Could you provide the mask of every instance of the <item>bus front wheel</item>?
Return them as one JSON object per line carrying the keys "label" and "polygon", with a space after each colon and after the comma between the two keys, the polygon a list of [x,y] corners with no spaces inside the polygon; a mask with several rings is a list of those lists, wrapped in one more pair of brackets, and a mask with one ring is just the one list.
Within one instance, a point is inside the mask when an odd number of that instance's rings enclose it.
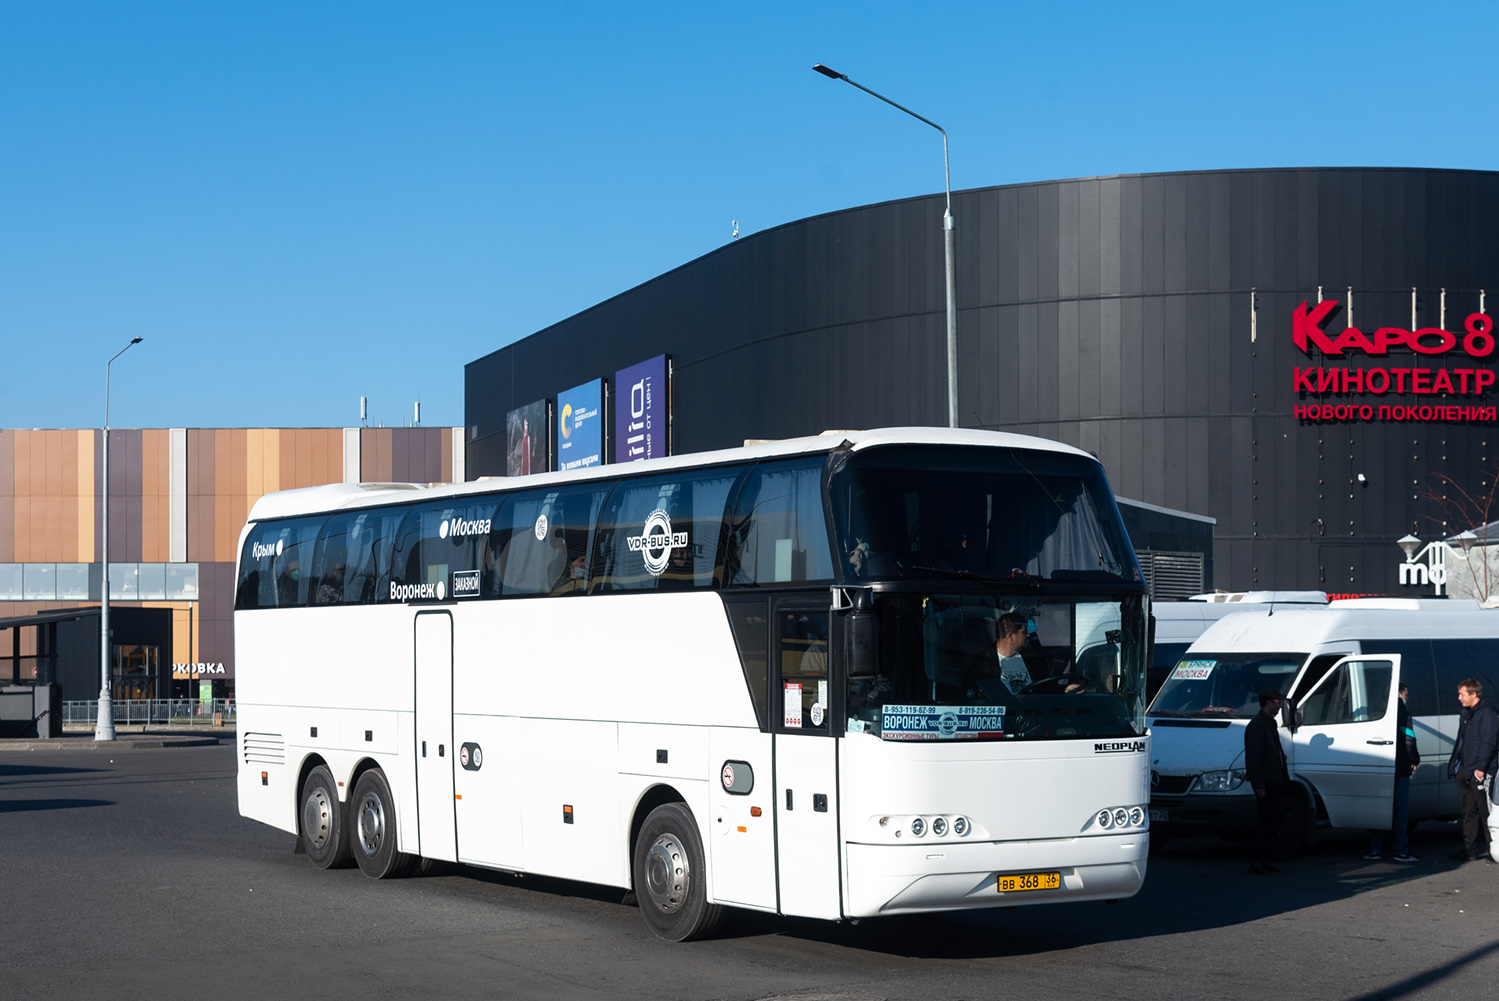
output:
{"label": "bus front wheel", "polygon": [[393,878],[406,875],[417,861],[417,857],[397,851],[397,835],[394,802],[388,783],[382,771],[377,768],[360,775],[351,798],[351,841],[352,853],[364,874],[373,878]]}
{"label": "bus front wheel", "polygon": [[678,942],[710,937],[722,922],[723,907],[706,901],[704,854],[694,817],[682,803],[667,803],[653,810],[642,825],[634,847],[632,872],[636,896],[644,919],[653,932],[664,939]]}
{"label": "bus front wheel", "polygon": [[334,779],[326,766],[318,765],[309,772],[302,786],[299,812],[300,834],[307,855],[314,864],[323,869],[339,867],[347,863],[350,854],[348,838],[345,829],[345,806],[339,800]]}

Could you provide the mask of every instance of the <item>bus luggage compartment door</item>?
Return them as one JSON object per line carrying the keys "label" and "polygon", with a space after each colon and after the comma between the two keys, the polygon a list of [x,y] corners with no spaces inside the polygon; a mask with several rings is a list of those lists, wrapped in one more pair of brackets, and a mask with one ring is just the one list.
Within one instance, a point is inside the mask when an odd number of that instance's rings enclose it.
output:
{"label": "bus luggage compartment door", "polygon": [[1299,721],[1292,738],[1291,772],[1310,781],[1322,798],[1332,827],[1389,830],[1392,824],[1393,792],[1398,690],[1400,681],[1400,656],[1395,654],[1369,654],[1346,657],[1333,666],[1300,702],[1295,711]]}
{"label": "bus luggage compartment door", "polygon": [[777,610],[772,720],[774,727],[776,836],[779,910],[787,915],[834,919],[841,917],[840,865],[837,790],[837,742],[833,737],[832,690],[827,659],[829,615],[826,604],[818,608],[780,606]]}
{"label": "bus luggage compartment door", "polygon": [[453,731],[453,630],[451,614],[444,612],[420,612],[415,619],[415,749],[420,854],[429,859],[457,861]]}

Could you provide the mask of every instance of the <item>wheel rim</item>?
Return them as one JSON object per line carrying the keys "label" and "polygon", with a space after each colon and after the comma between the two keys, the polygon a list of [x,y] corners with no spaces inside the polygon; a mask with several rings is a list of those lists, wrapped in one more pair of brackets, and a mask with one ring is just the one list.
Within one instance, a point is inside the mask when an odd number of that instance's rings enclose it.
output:
{"label": "wheel rim", "polygon": [[303,829],[304,835],[316,849],[321,849],[329,842],[333,813],[331,802],[326,789],[320,786],[314,786],[310,791],[303,805]]}
{"label": "wheel rim", "polygon": [[671,914],[677,912],[686,901],[691,881],[691,873],[687,853],[680,840],[673,833],[663,833],[649,848],[645,862],[646,893],[654,907],[662,913]]}
{"label": "wheel rim", "polygon": [[358,812],[358,841],[363,852],[368,855],[377,854],[383,841],[386,825],[384,806],[381,798],[373,793],[366,793],[361,800]]}

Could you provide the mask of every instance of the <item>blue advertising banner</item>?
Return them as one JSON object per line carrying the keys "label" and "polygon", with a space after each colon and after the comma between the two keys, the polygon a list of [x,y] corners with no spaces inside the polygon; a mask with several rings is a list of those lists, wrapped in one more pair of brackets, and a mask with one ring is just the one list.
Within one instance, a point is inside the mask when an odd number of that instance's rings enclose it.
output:
{"label": "blue advertising banner", "polygon": [[600,378],[558,394],[558,470],[568,470],[601,464],[603,460],[603,383]]}
{"label": "blue advertising banner", "polygon": [[665,354],[617,372],[615,379],[615,426],[616,462],[627,462],[666,456],[670,452],[668,435],[670,420],[668,374],[668,358]]}
{"label": "blue advertising banner", "polygon": [[880,725],[882,739],[889,740],[991,739],[1004,736],[1005,708],[1000,706],[885,705],[882,710]]}

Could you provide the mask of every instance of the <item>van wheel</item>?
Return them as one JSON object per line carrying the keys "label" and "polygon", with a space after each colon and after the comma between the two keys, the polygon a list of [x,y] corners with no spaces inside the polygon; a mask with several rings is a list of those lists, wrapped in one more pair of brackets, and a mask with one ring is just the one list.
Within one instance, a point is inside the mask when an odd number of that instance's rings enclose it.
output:
{"label": "van wheel", "polygon": [[397,833],[394,803],[388,784],[381,770],[373,768],[360,776],[351,798],[351,851],[364,874],[373,878],[396,878],[406,875],[418,861],[418,857],[397,851]]}
{"label": "van wheel", "polygon": [[299,799],[299,832],[305,852],[314,864],[323,869],[343,867],[348,862],[350,851],[345,828],[346,807],[338,798],[334,780],[327,766],[319,765],[312,770],[304,781]]}
{"label": "van wheel", "polygon": [[667,803],[653,810],[642,825],[634,847],[632,871],[634,888],[644,920],[654,933],[667,940],[677,942],[709,937],[716,932],[723,918],[723,907],[706,902],[704,854],[695,821],[690,811],[681,803]]}

